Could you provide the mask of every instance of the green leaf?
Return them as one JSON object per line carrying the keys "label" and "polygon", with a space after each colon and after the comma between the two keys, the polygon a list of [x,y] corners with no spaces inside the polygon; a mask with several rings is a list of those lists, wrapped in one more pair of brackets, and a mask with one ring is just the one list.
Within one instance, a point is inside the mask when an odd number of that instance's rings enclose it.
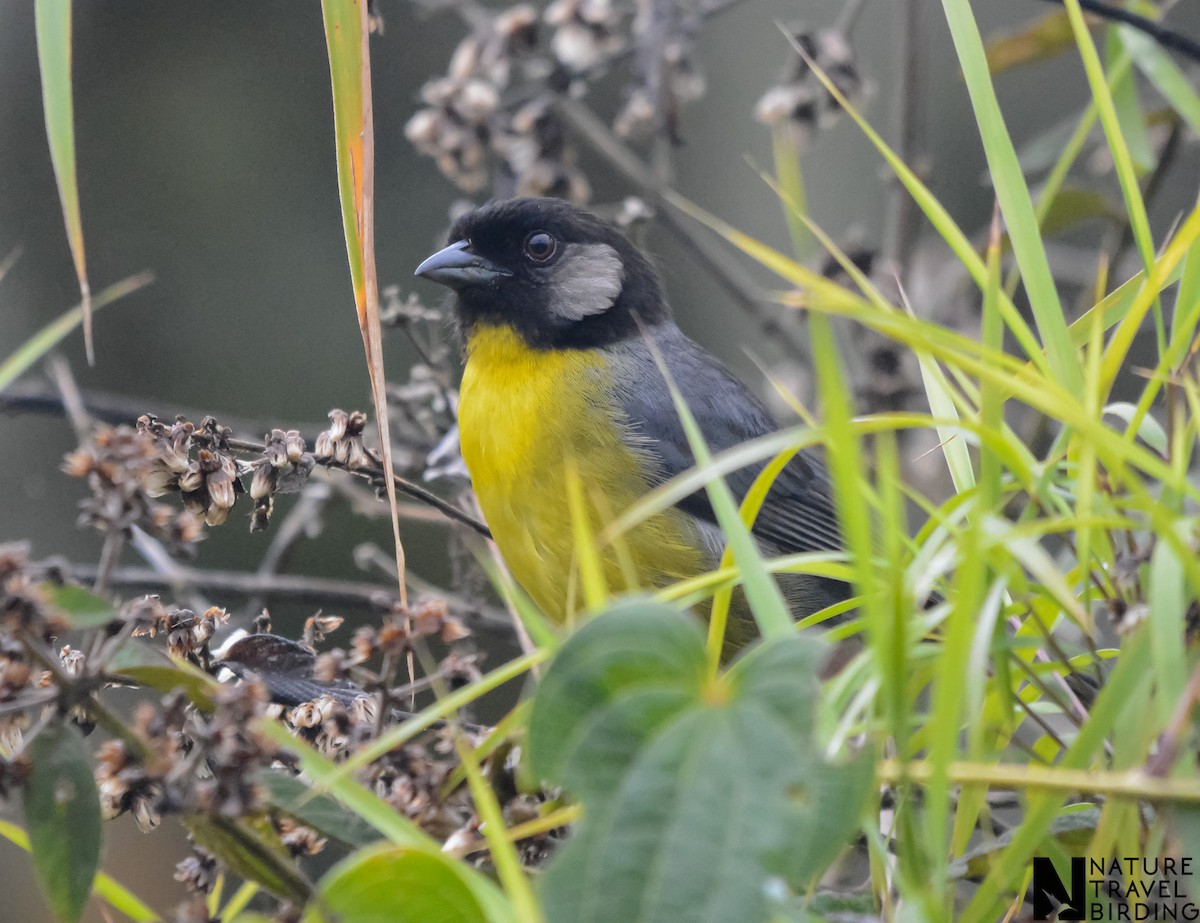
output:
{"label": "green leaf", "polygon": [[1119,25],[1117,29],[1122,43],[1136,65],[1154,85],[1174,109],[1188,124],[1193,132],[1200,133],[1200,98],[1190,81],[1158,43],[1150,36],[1128,25]]}
{"label": "green leaf", "polygon": [[107,672],[166,694],[181,689],[193,705],[207,713],[211,713],[214,708],[214,693],[220,685],[211,675],[184,661],[171,659],[164,651],[138,640],[134,639],[126,642],[112,659]]}
{"label": "green leaf", "polygon": [[[589,623],[573,636],[584,640],[566,644],[539,684],[529,731],[530,768],[541,779],[572,779],[575,793],[584,799],[610,790],[635,754],[659,728],[700,696],[704,684],[706,663],[701,630],[695,619],[661,604],[637,601],[623,603],[603,613],[602,629]],[[602,635],[596,642],[587,642],[596,634]],[[621,702],[612,701],[615,693],[620,693]]]}
{"label": "green leaf", "polygon": [[92,333],[92,308],[81,222],[76,169],[72,84],[72,51],[71,0],[37,0],[35,7],[35,23],[46,129],[70,247],[81,292],[86,351],[89,364],[94,364]]}
{"label": "green leaf", "polygon": [[573,923],[765,920],[768,881],[781,881],[800,893],[825,869],[855,831],[872,777],[869,760],[835,767],[825,763],[813,735],[822,644],[794,633],[758,644],[723,675],[706,681],[702,631],[687,616],[654,604],[631,603],[595,618],[570,638],[546,674],[534,700],[529,743],[532,765],[553,783],[564,785],[584,802],[584,819],[540,880],[547,920]]}
{"label": "green leaf", "polygon": [[1055,382],[1073,393],[1079,393],[1083,382],[1080,361],[1069,339],[1062,306],[1048,260],[1028,187],[1002,114],[990,76],[982,42],[969,0],[941,0],[975,114],[988,163],[994,190],[1009,232],[1013,249]]}
{"label": "green leaf", "polygon": [[64,613],[71,628],[84,630],[104,627],[117,616],[111,604],[82,587],[75,585],[62,585],[45,582],[40,587],[55,607]]}
{"label": "green leaf", "polygon": [[324,835],[353,847],[365,846],[381,839],[380,833],[329,795],[313,793],[310,787],[294,775],[265,768],[255,775],[255,782],[266,790],[267,800],[271,805]]}
{"label": "green leaf", "polygon": [[255,820],[247,818],[235,819],[221,815],[187,815],[181,821],[196,843],[214,855],[234,874],[257,883],[280,898],[302,904],[309,898],[312,888],[265,817]]}
{"label": "green leaf", "polygon": [[1041,220],[1043,233],[1047,236],[1054,236],[1070,230],[1086,221],[1093,219],[1102,219],[1114,224],[1124,224],[1124,213],[1113,207],[1105,196],[1097,191],[1064,185],[1054,197]]}
{"label": "green leaf", "polygon": [[501,892],[481,874],[432,847],[423,848],[382,845],[360,851],[333,868],[320,882],[318,899],[303,919],[304,923],[444,923],[515,923],[516,918]]}
{"label": "green leaf", "polygon": [[57,719],[43,729],[29,747],[34,768],[25,791],[24,815],[30,841],[34,866],[52,910],[61,923],[75,923],[81,916],[98,868],[101,839],[101,820],[99,798],[81,735],[75,727]]}
{"label": "green leaf", "polygon": [[[1168,437],[1161,424],[1152,415],[1146,414],[1140,421],[1137,430],[1137,435],[1151,448],[1164,457],[1168,456]],[[1127,402],[1115,402],[1103,408],[1103,414],[1116,416],[1127,424],[1132,424],[1138,415],[1138,407]]]}
{"label": "green leaf", "polygon": [[[1131,159],[1138,175],[1143,175],[1155,166],[1157,158],[1151,147],[1145,119],[1138,95],[1135,76],[1128,70],[1110,80],[1109,87],[1117,119]],[[1108,30],[1107,57],[1110,65],[1117,60],[1125,49],[1118,30],[1113,28]]]}

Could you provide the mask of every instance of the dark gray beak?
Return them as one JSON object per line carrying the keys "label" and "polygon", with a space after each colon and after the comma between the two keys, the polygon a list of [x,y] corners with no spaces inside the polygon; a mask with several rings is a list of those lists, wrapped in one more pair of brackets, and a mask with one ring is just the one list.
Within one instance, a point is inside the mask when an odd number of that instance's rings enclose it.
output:
{"label": "dark gray beak", "polygon": [[510,273],[471,251],[468,240],[459,240],[430,256],[417,267],[414,274],[456,290],[471,286],[487,284]]}

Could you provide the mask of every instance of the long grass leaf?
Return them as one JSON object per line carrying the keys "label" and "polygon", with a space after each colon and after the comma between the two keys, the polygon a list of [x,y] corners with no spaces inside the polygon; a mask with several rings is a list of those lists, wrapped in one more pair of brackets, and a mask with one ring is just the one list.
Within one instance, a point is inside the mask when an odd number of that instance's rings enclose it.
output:
{"label": "long grass leaf", "polygon": [[[765,567],[756,541],[742,521],[738,506],[728,485],[720,477],[705,482],[705,488],[719,524],[741,573],[745,595],[758,628],[765,639],[792,632],[792,623],[790,613],[779,588]],[[699,426],[678,389],[660,355],[656,354],[656,360],[665,379],[690,448],[698,466],[711,465],[712,457]]]}
{"label": "long grass leaf", "polygon": [[[1135,241],[1146,272],[1151,272],[1155,259],[1155,250],[1147,212],[1138,181],[1136,171],[1104,70],[1078,0],[1064,0],[1074,33],[1087,78],[1111,154]],[[1156,298],[1153,302],[1161,352],[1165,345],[1165,335],[1159,302]]]}
{"label": "long grass leaf", "polygon": [[[368,0],[321,0],[333,94],[339,194],[356,310],[367,362],[384,471],[393,472],[389,417],[387,404],[374,242],[374,148],[369,37]],[[407,606],[407,583],[405,577],[405,555],[399,527],[399,510],[394,480],[389,476],[384,478],[389,503],[401,606]]]}
{"label": "long grass leaf", "polygon": [[968,0],[943,0],[943,7],[975,113],[995,192],[1005,219],[1013,252],[1019,266],[1034,317],[1056,382],[1075,394],[1082,386],[1082,368],[1068,334],[1062,306],[1044,248],[1037,219],[1026,182],[996,97],[989,72],[982,40]]}
{"label": "long grass leaf", "polygon": [[86,355],[89,366],[95,362],[92,323],[93,306],[87,272],[77,178],[72,83],[72,0],[35,0],[35,26],[46,129],[69,244],[80,289]]}
{"label": "long grass leaf", "polygon": [[[859,128],[884,158],[890,168],[980,288],[986,285],[986,270],[974,247],[945,208],[917,176],[887,144],[823,70],[785,30],[785,34],[841,108],[849,114]],[[999,306],[1007,325],[1029,359],[1044,370],[1049,370],[1043,348],[1010,299],[1006,295]]]}

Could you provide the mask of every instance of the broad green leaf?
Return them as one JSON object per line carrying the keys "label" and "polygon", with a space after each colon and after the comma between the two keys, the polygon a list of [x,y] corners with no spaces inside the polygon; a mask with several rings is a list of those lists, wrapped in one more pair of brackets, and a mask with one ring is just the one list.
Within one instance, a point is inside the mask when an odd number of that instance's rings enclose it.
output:
{"label": "broad green leaf", "polygon": [[71,0],[35,0],[35,24],[47,135],[70,247],[81,292],[81,309],[84,325],[85,345],[88,363],[94,364],[92,328],[92,307],[80,213],[76,167],[72,85],[72,29]]}
{"label": "broad green leaf", "polygon": [[181,819],[193,841],[215,856],[233,873],[245,879],[253,881],[280,898],[297,903],[304,903],[311,894],[312,886],[301,872],[266,818],[234,818],[221,815],[187,815]]}
{"label": "broad green leaf", "polygon": [[335,866],[319,883],[317,899],[303,918],[303,923],[516,923],[517,917],[497,887],[479,872],[432,847],[422,848],[383,845],[362,850]]}
{"label": "broad green leaf", "polygon": [[581,798],[585,816],[540,879],[546,919],[573,923],[762,920],[768,915],[767,882],[778,882],[795,893],[803,892],[845,845],[857,826],[872,777],[868,760],[838,767],[825,763],[813,734],[818,691],[817,672],[824,646],[795,633],[761,642],[720,677],[706,679],[703,634],[688,616],[646,603],[628,603],[591,621],[570,638],[546,674],[534,700],[528,751],[536,771]]}
{"label": "broad green leaf", "polygon": [[87,754],[79,730],[62,720],[54,720],[39,733],[30,746],[30,756],[34,767],[24,794],[24,817],[29,836],[34,866],[52,911],[62,923],[74,923],[81,917],[97,871],[101,841],[101,820],[99,799]]}
{"label": "broad green leaf", "polygon": [[[706,678],[702,631],[694,618],[666,606],[641,600],[620,603],[580,629],[573,638],[583,635],[583,642],[568,641],[540,682],[529,729],[529,747],[532,770],[539,779],[574,779],[577,796],[585,799],[610,789],[633,757],[659,727],[700,696]],[[586,640],[599,631],[602,641],[590,644]],[[612,701],[618,691],[621,703]],[[592,628],[602,620],[604,628]]]}
{"label": "broad green leaf", "polygon": [[116,614],[111,604],[82,587],[75,585],[59,585],[47,582],[40,585],[43,591],[57,609],[64,613],[71,628],[83,630],[103,627],[115,618]]}

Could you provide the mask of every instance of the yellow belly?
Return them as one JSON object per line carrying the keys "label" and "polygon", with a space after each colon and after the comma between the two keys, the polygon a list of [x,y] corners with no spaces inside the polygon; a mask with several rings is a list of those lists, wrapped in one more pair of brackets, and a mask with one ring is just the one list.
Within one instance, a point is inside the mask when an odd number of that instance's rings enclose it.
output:
{"label": "yellow belly", "polygon": [[[570,464],[579,473],[592,536],[648,490],[640,459],[624,445],[607,397],[609,381],[604,355],[592,350],[532,350],[507,328],[478,327],[467,343],[468,359],[460,391],[459,420],[463,455],[483,512],[499,550],[517,581],[551,619],[565,620],[582,606],[576,578],[575,546],[566,472]],[[686,515],[673,510],[646,521],[609,546],[599,548],[610,592],[657,587],[703,571],[706,558],[697,545],[696,532]]]}

